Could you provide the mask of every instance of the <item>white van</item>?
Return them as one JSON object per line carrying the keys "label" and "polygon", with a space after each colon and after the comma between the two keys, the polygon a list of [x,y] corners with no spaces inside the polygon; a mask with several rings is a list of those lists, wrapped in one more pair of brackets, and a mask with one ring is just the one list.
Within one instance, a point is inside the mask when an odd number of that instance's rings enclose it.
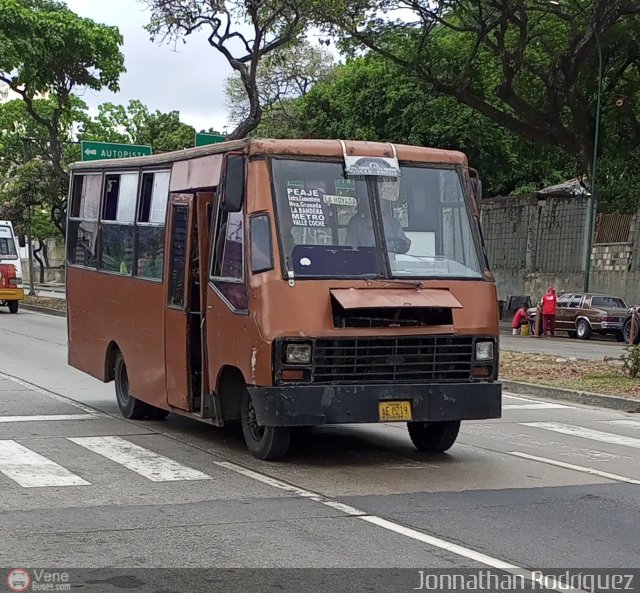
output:
{"label": "white van", "polygon": [[19,252],[19,246],[15,236],[11,222],[0,220],[0,305],[8,306],[11,313],[17,313],[19,306],[19,301],[24,300],[24,293],[22,267]]}

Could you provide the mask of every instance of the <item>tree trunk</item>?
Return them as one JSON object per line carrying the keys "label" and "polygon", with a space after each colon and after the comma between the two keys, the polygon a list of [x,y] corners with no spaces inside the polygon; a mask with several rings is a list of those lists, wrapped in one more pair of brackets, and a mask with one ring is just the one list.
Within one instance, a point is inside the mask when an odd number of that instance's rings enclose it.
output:
{"label": "tree trunk", "polygon": [[38,238],[38,247],[33,250],[33,256],[38,263],[40,268],[39,273],[39,281],[42,285],[45,281],[44,274],[45,270],[43,262],[37,254],[43,249],[43,240]]}
{"label": "tree trunk", "polygon": [[50,267],[49,257],[48,250],[48,246],[46,240],[42,242],[42,249],[43,253],[42,253],[45,265],[46,268]]}

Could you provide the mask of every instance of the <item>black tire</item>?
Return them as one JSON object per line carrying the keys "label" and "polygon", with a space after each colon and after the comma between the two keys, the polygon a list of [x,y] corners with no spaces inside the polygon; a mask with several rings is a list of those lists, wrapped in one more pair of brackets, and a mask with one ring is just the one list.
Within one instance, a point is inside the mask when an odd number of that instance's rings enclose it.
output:
{"label": "black tire", "polygon": [[568,337],[572,339],[576,339],[577,338],[577,334],[576,331],[568,331]]}
{"label": "black tire", "polygon": [[10,313],[15,314],[18,312],[19,308],[19,301],[8,301],[8,306]]}
{"label": "black tire", "polygon": [[583,319],[578,321],[576,327],[576,331],[578,339],[586,340],[590,339],[591,335],[592,335],[592,331],[591,327],[587,321]]}
{"label": "black tire", "polygon": [[288,427],[272,427],[259,425],[256,419],[254,406],[249,393],[245,386],[241,398],[240,407],[242,431],[247,447],[254,457],[263,460],[276,460],[284,457],[287,453],[289,448],[291,437],[291,429]]}
{"label": "black tire", "polygon": [[[631,324],[632,318],[628,318],[624,323],[622,332],[624,341],[625,343],[630,344],[631,340]],[[640,323],[637,323],[636,331],[636,335],[634,341],[635,346],[640,343]]]}
{"label": "black tire", "polygon": [[119,351],[116,355],[114,366],[114,374],[117,404],[123,416],[128,419],[140,420],[146,418],[150,413],[150,406],[130,395],[129,390],[129,384],[126,366],[123,355]]}
{"label": "black tire", "polygon": [[619,331],[615,333],[616,340],[619,342],[625,342],[625,337],[622,331]]}
{"label": "black tire", "polygon": [[409,435],[415,447],[422,452],[429,452],[438,453],[446,451],[455,443],[458,435],[461,423],[460,421],[444,421],[442,422],[409,422],[408,427]]}

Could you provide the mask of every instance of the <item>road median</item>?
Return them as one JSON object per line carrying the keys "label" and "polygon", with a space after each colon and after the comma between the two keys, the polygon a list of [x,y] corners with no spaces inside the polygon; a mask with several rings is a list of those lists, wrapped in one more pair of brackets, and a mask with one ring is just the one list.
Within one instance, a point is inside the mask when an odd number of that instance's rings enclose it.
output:
{"label": "road median", "polygon": [[57,298],[34,296],[26,296],[24,301],[20,305],[21,309],[59,317],[66,317],[66,299],[62,298]]}
{"label": "road median", "polygon": [[513,394],[580,404],[611,409],[633,413],[640,413],[640,400],[631,398],[597,393],[592,392],[559,388],[507,380],[501,380],[504,391]]}

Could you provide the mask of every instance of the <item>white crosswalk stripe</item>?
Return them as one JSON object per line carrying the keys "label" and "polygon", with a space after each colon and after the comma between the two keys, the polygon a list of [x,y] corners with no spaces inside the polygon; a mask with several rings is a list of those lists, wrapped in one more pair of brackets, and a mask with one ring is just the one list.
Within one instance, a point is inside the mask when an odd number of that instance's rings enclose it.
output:
{"label": "white crosswalk stripe", "polygon": [[520,423],[525,426],[546,430],[577,437],[593,440],[610,444],[626,446],[640,449],[640,439],[638,438],[601,431],[574,425],[552,422],[527,422],[529,423]]}
{"label": "white crosswalk stripe", "polygon": [[41,487],[90,485],[87,481],[47,458],[27,448],[12,440],[0,440],[0,472],[20,485],[26,488]]}
{"label": "white crosswalk stripe", "polygon": [[520,404],[506,404],[502,406],[504,410],[533,410],[556,409],[569,409],[570,406],[552,403],[548,403],[540,402],[542,403]]}
{"label": "white crosswalk stripe", "polygon": [[630,427],[636,429],[640,429],[640,421],[638,420],[628,420],[624,419],[622,420],[618,420],[608,421],[609,424],[616,426],[623,426]]}
{"label": "white crosswalk stripe", "polygon": [[68,440],[121,465],[154,482],[173,481],[202,480],[211,479],[207,474],[183,465],[167,457],[160,455],[117,436],[104,436],[100,437],[88,437],[68,438]]}
{"label": "white crosswalk stripe", "polygon": [[[168,482],[206,480],[211,479],[209,475],[116,436],[104,436],[102,437],[87,437],[67,438],[67,440],[144,477],[152,482]],[[55,461],[13,440],[0,440],[0,473],[24,488],[82,486],[91,485],[91,482],[77,475]],[[95,469],[95,463],[86,468],[90,472]]]}
{"label": "white crosswalk stripe", "polygon": [[56,421],[79,420],[86,420],[99,419],[102,417],[97,414],[61,414],[59,415],[36,415],[14,416],[0,416],[0,423],[28,422],[39,421]]}

